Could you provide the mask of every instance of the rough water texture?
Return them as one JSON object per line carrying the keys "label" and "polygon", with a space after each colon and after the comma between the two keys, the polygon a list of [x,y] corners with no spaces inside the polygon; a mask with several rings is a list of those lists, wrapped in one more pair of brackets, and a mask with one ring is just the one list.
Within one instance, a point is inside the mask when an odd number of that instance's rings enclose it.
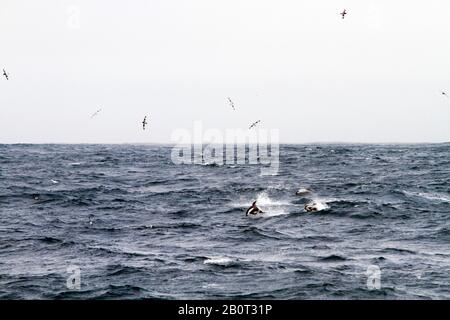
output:
{"label": "rough water texture", "polygon": [[[365,299],[450,299],[450,144],[426,144],[421,145],[283,145],[280,149],[281,160],[279,175],[261,176],[259,165],[174,165],[170,158],[171,146],[127,145],[0,145],[0,299],[128,299],[151,298],[177,299],[186,298]],[[381,269],[381,290],[368,290],[366,269],[373,264]],[[65,286],[70,265],[81,268],[81,290],[71,290]],[[245,217],[245,211],[254,199],[266,213],[260,217]],[[312,200],[319,202],[325,210],[315,213],[305,213],[304,204]],[[299,188],[311,188],[315,193],[305,196],[294,195]]]}

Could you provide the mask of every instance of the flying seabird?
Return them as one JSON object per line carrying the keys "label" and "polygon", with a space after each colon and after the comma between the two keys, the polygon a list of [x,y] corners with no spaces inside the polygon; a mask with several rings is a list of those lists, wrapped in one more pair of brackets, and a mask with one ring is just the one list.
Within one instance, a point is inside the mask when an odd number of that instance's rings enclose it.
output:
{"label": "flying seabird", "polygon": [[446,92],[442,91],[442,93],[441,91],[442,95],[446,97],[447,99],[448,97],[448,96]]}
{"label": "flying seabird", "polygon": [[143,127],[143,129],[144,131],[147,124],[147,121],[146,120],[147,116],[145,116],[143,122],[142,120]]}
{"label": "flying seabird", "polygon": [[346,14],[347,14],[346,9],[344,9],[343,12],[342,12],[339,14],[343,17],[341,18],[344,19]]}
{"label": "flying seabird", "polygon": [[228,99],[229,103],[233,110],[235,110],[235,107],[233,102],[230,97],[226,98]]}
{"label": "flying seabird", "polygon": [[256,126],[261,120],[259,120],[257,121],[252,124],[251,125],[249,128],[249,130]]}
{"label": "flying seabird", "polygon": [[94,113],[91,115],[91,119],[99,114],[102,110],[101,108],[99,109]]}
{"label": "flying seabird", "polygon": [[9,80],[9,76],[6,72],[4,68],[3,70],[3,75],[5,76],[6,80]]}

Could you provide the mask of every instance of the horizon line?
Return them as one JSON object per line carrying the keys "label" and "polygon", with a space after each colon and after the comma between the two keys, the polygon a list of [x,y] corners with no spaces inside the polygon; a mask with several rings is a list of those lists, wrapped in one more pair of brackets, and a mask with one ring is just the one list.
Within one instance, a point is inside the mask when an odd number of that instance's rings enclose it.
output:
{"label": "horizon line", "polygon": [[[187,145],[173,142],[0,142],[0,145]],[[328,141],[310,142],[278,142],[279,145],[327,145],[327,144],[334,145],[342,144],[355,145],[409,145],[432,144],[446,144],[450,143],[450,139],[449,141],[437,142],[431,142],[427,141],[419,142],[358,142],[338,141],[334,141],[326,142]],[[249,144],[247,143],[230,142],[232,143],[223,143],[223,145],[227,145],[231,144],[236,145]],[[190,145],[210,145],[206,142],[201,143],[190,143]]]}

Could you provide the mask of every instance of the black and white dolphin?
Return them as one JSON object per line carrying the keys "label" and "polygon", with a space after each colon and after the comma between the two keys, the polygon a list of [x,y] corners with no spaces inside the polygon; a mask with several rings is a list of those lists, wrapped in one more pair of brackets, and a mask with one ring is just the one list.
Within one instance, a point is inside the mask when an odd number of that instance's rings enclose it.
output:
{"label": "black and white dolphin", "polygon": [[263,213],[263,212],[256,204],[257,201],[254,201],[250,207],[246,210],[246,216],[250,215],[248,214],[255,215],[259,213]]}
{"label": "black and white dolphin", "polygon": [[317,203],[315,202],[310,202],[312,203],[305,204],[304,209],[306,210],[304,211],[311,212],[315,212],[319,211],[319,208]]}

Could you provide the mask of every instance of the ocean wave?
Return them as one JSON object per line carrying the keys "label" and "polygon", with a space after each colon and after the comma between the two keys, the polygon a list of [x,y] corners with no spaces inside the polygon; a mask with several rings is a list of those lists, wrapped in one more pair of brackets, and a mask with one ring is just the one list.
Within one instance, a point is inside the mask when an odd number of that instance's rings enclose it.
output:
{"label": "ocean wave", "polygon": [[[305,206],[305,210],[309,212],[311,213],[315,213],[323,211],[327,211],[331,208],[326,199],[316,198],[306,204]],[[312,211],[309,211],[307,210],[311,210],[312,207]]]}
{"label": "ocean wave", "polygon": [[[260,176],[258,166],[231,164],[219,167],[178,165],[171,162],[171,147],[130,145],[108,145],[2,146],[0,178],[0,252],[4,258],[0,262],[0,298],[33,299],[90,299],[185,298],[189,299],[222,298],[322,299],[327,298],[351,299],[410,298],[450,298],[443,275],[450,261],[446,244],[450,237],[448,218],[450,195],[449,146],[441,147],[424,145],[402,146],[358,145],[280,146],[280,171],[278,176]],[[366,268],[370,263],[382,267],[382,289],[369,291],[366,286]],[[67,269],[70,264],[81,268],[82,290],[66,290]],[[304,205],[310,201],[317,201],[330,208],[314,214],[305,213]],[[266,213],[254,218],[245,216],[245,212],[254,200]],[[413,274],[419,268],[428,271],[425,281],[419,281]],[[294,194],[300,188],[312,189],[313,193],[299,197]],[[410,171],[414,165],[421,171]]]}
{"label": "ocean wave", "polygon": [[216,257],[211,257],[206,259],[203,263],[207,265],[213,265],[225,267],[228,267],[237,265],[240,262],[236,259],[234,259],[227,257],[223,256],[220,256]]}
{"label": "ocean wave", "polygon": [[428,192],[418,192],[403,190],[403,193],[408,196],[417,197],[433,201],[441,202],[450,203],[450,196],[445,194],[436,193]]}
{"label": "ocean wave", "polygon": [[[242,231],[247,234],[249,235],[247,236],[253,236],[266,238],[271,239],[281,240],[282,238],[273,234],[269,233],[271,232],[266,232],[262,230],[255,226],[251,226],[246,228]],[[281,233],[277,233],[280,235],[283,235],[285,238],[285,235]]]}
{"label": "ocean wave", "polygon": [[320,261],[327,262],[339,262],[348,260],[347,258],[337,255],[333,255],[335,254],[319,258]]}
{"label": "ocean wave", "polygon": [[141,267],[137,267],[124,265],[119,264],[119,265],[108,265],[105,271],[107,276],[117,276],[121,275],[134,274],[143,272],[143,270]]}
{"label": "ocean wave", "polygon": [[165,224],[146,225],[130,227],[130,228],[135,230],[156,229],[195,229],[204,227],[200,224],[187,222],[179,222],[181,223]]}
{"label": "ocean wave", "polygon": [[98,246],[90,246],[85,249],[88,250],[93,251],[98,253],[102,255],[123,255],[132,257],[133,256],[150,256],[154,253],[135,250],[123,250],[119,248],[112,247]]}
{"label": "ocean wave", "polygon": [[381,252],[393,253],[410,254],[416,254],[416,252],[412,250],[403,248],[393,247],[386,247],[381,250]]}
{"label": "ocean wave", "polygon": [[146,298],[149,292],[145,288],[135,285],[127,285],[129,284],[121,285],[116,285],[110,284],[107,288],[102,290],[104,293],[96,295],[96,299],[104,299],[123,298],[127,297],[135,299],[140,297],[141,295],[145,295]]}
{"label": "ocean wave", "polygon": [[[256,199],[257,205],[264,213],[249,217],[253,218],[268,217],[272,217],[289,214],[289,208],[293,204],[287,200],[279,199],[275,200],[268,196],[268,193],[264,191],[257,194]],[[234,208],[239,208],[245,211],[251,204],[255,199],[248,198],[247,200],[243,201],[236,202],[232,202],[231,205]]]}
{"label": "ocean wave", "polygon": [[362,212],[354,213],[350,214],[350,217],[356,219],[367,219],[378,218],[382,217],[382,213],[381,212],[373,211],[364,211],[366,212]]}
{"label": "ocean wave", "polygon": [[53,244],[58,243],[62,243],[63,241],[63,240],[56,238],[52,237],[48,237],[49,236],[45,237],[39,238],[36,239],[45,243]]}

